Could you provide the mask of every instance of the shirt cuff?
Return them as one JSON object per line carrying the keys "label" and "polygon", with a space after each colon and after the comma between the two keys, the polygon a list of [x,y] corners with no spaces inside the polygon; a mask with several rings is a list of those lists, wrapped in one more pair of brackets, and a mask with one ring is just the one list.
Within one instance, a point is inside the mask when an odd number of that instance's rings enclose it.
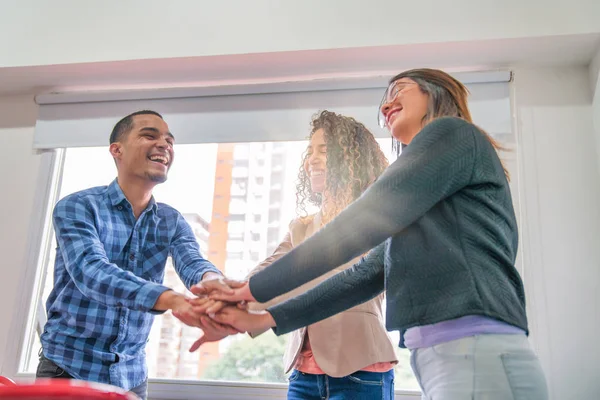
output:
{"label": "shirt cuff", "polygon": [[136,309],[149,312],[153,314],[161,314],[165,312],[163,311],[153,310],[154,305],[155,305],[158,298],[161,294],[171,289],[170,288],[156,283],[148,282],[141,287],[136,296]]}

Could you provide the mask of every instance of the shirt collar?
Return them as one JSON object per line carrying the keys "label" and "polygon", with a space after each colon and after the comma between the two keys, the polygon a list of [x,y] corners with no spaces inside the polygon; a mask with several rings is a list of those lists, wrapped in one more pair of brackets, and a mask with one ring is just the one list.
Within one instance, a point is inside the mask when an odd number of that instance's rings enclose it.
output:
{"label": "shirt collar", "polygon": [[118,184],[116,177],[108,187],[108,196],[110,200],[112,205],[115,206],[122,204],[124,202],[128,202],[123,192]]}
{"label": "shirt collar", "polygon": [[[129,201],[128,201],[118,183],[116,178],[108,187],[108,196],[113,206],[117,206],[124,203],[130,207],[131,207]],[[157,204],[153,196],[152,196],[146,208],[147,212],[151,210],[154,212],[158,211],[157,210]]]}

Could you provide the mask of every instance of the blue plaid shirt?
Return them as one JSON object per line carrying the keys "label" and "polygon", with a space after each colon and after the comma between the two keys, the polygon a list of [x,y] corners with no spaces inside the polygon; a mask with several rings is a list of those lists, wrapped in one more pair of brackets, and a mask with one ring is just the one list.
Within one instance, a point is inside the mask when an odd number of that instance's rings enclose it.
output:
{"label": "blue plaid shirt", "polygon": [[181,214],[171,207],[153,200],[136,221],[132,208],[115,180],[108,186],[92,188],[72,194],[59,201],[54,210],[53,220],[58,246],[56,254],[53,289],[46,303],[48,318],[41,339],[44,355],[75,378],[111,384],[128,390],[137,386],[147,379],[145,348],[154,316],[152,309],[159,295],[169,289],[162,285],[167,258],[171,254],[176,271],[188,289],[199,281],[206,272],[219,272],[211,263],[203,258],[192,230]]}

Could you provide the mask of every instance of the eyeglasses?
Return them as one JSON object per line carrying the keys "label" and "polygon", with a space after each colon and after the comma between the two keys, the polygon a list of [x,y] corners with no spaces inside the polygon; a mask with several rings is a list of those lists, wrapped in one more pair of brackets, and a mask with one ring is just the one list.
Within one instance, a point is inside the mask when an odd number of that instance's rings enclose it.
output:
{"label": "eyeglasses", "polygon": [[418,84],[415,82],[407,82],[395,81],[387,88],[383,96],[378,109],[378,123],[381,128],[386,128],[387,124],[385,116],[381,110],[384,104],[392,103],[398,96],[401,93],[405,92],[407,88],[411,85]]}

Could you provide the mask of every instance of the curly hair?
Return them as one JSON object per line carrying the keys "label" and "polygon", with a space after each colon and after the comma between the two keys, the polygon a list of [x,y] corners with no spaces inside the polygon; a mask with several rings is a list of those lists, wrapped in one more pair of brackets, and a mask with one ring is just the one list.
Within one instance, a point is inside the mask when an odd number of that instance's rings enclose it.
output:
{"label": "curly hair", "polygon": [[[388,162],[373,134],[361,123],[350,117],[343,116],[330,111],[324,110],[314,115],[311,122],[312,128],[309,139],[322,128],[327,149],[326,196],[336,200],[329,209],[321,210],[323,225],[328,222],[362,194],[388,166]],[[299,171],[296,196],[296,208],[298,215],[302,218],[308,218],[306,207],[310,204],[322,206],[323,198],[322,194],[312,192],[309,177],[304,167],[309,155],[305,151]]]}

